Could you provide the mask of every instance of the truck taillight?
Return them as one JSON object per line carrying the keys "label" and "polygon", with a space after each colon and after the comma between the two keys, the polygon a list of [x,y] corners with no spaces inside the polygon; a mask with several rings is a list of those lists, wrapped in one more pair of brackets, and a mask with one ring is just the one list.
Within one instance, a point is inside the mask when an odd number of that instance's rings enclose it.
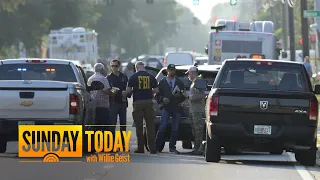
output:
{"label": "truck taillight", "polygon": [[210,116],[218,116],[218,110],[219,102],[219,98],[217,97],[212,97],[210,100],[210,105],[209,110]]}
{"label": "truck taillight", "polygon": [[78,109],[79,103],[78,98],[75,94],[71,94],[70,97],[70,108],[69,110],[70,114],[76,114],[78,113]]}
{"label": "truck taillight", "polygon": [[318,114],[318,101],[316,100],[311,100],[309,106],[309,119],[312,120],[317,120]]}

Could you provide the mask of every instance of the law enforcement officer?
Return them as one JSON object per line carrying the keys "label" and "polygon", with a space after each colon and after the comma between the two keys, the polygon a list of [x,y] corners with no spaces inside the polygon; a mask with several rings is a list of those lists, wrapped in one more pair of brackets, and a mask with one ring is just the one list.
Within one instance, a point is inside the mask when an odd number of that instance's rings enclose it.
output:
{"label": "law enforcement officer", "polygon": [[[125,95],[126,88],[128,81],[127,75],[121,72],[120,71],[120,66],[121,64],[119,60],[115,59],[114,59],[110,61],[110,66],[112,71],[107,77],[108,80],[112,88],[111,93],[112,91],[112,95],[110,97],[110,123],[115,126],[111,126],[111,130],[114,135],[117,122],[117,121],[119,115],[120,129],[122,131],[126,131],[127,119],[127,111],[128,103],[126,93]],[[124,138],[122,133],[122,142],[124,142]]]}
{"label": "law enforcement officer", "polygon": [[169,152],[172,153],[179,154],[179,151],[176,150],[176,144],[178,133],[179,124],[181,115],[181,111],[182,107],[180,105],[185,99],[182,93],[185,89],[184,84],[179,78],[175,76],[176,70],[174,63],[167,66],[167,76],[162,79],[159,83],[159,92],[156,96],[157,101],[161,105],[160,110],[161,108],[161,121],[160,126],[157,133],[156,139],[156,143],[158,151],[162,151],[164,143],[164,136],[170,117],[172,117],[171,135],[170,139],[169,148]]}
{"label": "law enforcement officer", "polygon": [[203,90],[199,89],[195,87],[195,82],[198,76],[198,71],[197,67],[193,66],[189,68],[189,70],[185,73],[188,74],[189,80],[192,82],[190,88],[190,94],[188,95],[189,107],[189,118],[192,120],[193,124],[192,131],[195,138],[193,150],[191,153],[197,155],[201,155],[203,152],[201,148],[202,143],[203,139],[204,121],[202,117],[204,112],[205,102],[204,94]]}
{"label": "law enforcement officer", "polygon": [[132,93],[133,97],[133,110],[132,114],[136,127],[136,131],[138,147],[134,152],[137,153],[144,153],[144,148],[143,125],[143,119],[145,119],[146,126],[147,130],[147,134],[148,144],[150,151],[150,153],[154,154],[156,153],[155,140],[155,123],[154,125],[155,117],[155,111],[153,108],[153,103],[152,101],[153,97],[153,93],[158,93],[159,91],[158,87],[157,82],[154,76],[149,73],[145,71],[145,67],[143,62],[139,61],[135,64],[136,72],[129,79],[127,87],[127,91],[126,91],[128,95]]}

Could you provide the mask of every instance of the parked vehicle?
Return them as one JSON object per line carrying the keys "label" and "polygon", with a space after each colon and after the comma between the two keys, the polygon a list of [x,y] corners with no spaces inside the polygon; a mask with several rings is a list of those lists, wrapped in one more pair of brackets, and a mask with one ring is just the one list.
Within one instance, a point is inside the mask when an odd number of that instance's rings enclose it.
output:
{"label": "parked vehicle", "polygon": [[236,61],[232,60],[226,60],[222,66],[208,97],[206,107],[206,128],[207,126],[206,141],[205,158],[207,162],[219,162],[221,158],[221,147],[228,151],[238,148],[269,152],[272,154],[282,154],[283,150],[295,153],[296,160],[304,165],[315,165],[317,146],[318,102],[315,95],[320,93],[320,85],[315,85],[314,91],[303,64],[294,62],[275,60],[260,60],[240,59]]}
{"label": "parked vehicle", "polygon": [[0,153],[5,153],[7,146],[7,142],[12,141],[17,141],[18,125],[44,125],[67,124],[83,125],[93,123],[94,117],[90,116],[91,99],[89,93],[93,89],[87,86],[84,72],[82,68],[67,60],[39,59],[10,59],[0,61],[0,125]]}

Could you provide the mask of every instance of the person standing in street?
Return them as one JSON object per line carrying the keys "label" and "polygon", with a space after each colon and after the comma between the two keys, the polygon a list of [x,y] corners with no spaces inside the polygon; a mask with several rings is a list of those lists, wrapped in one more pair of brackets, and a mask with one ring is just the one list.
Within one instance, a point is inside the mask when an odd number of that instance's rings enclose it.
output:
{"label": "person standing in street", "polygon": [[175,76],[176,69],[174,64],[169,64],[167,67],[167,76],[162,79],[158,84],[159,88],[159,92],[156,96],[158,102],[161,106],[161,121],[160,126],[157,133],[156,140],[156,146],[158,151],[161,152],[163,148],[164,142],[164,134],[168,124],[170,117],[172,117],[172,128],[169,146],[169,153],[181,154],[176,149],[176,144],[178,133],[179,124],[181,115],[181,111],[182,107],[180,105],[185,99],[183,93],[185,89],[184,84],[179,78]]}
{"label": "person standing in street", "polygon": [[139,61],[135,64],[136,72],[129,79],[126,92],[129,96],[132,92],[133,98],[133,110],[132,115],[135,123],[136,129],[137,142],[138,148],[133,152],[138,153],[144,153],[144,147],[143,124],[143,120],[145,120],[147,131],[147,136],[149,149],[151,154],[156,154],[155,137],[155,111],[153,107],[153,94],[159,92],[158,85],[156,80],[154,76],[149,73],[145,71],[145,66],[143,62]]}
{"label": "person standing in street", "polygon": [[192,65],[186,73],[187,75],[188,73],[189,80],[192,82],[190,88],[190,94],[186,97],[188,97],[189,105],[189,118],[192,120],[193,124],[192,131],[195,138],[193,150],[190,154],[198,155],[202,155],[203,153],[202,148],[201,150],[203,138],[204,131],[203,133],[204,127],[204,122],[203,118],[205,103],[204,93],[202,89],[199,89],[195,87],[195,83],[197,79],[198,75],[198,71],[197,67],[193,66]]}
{"label": "person standing in street", "polygon": [[130,61],[129,61],[125,69],[125,72],[124,73],[128,76],[126,77],[130,78],[134,72],[134,68],[135,68],[133,63]]}
{"label": "person standing in street", "polygon": [[[115,131],[117,123],[118,115],[119,117],[120,129],[121,133],[122,131],[126,131],[127,119],[127,111],[128,103],[126,93],[126,86],[128,82],[128,79],[125,73],[120,72],[120,66],[121,64],[119,60],[115,59],[114,59],[110,61],[110,66],[112,71],[107,77],[108,80],[112,88],[111,93],[112,91],[112,95],[110,98],[111,109],[110,110],[110,124],[113,125],[111,128],[112,133],[115,135]],[[124,142],[124,138],[122,133],[122,142]]]}
{"label": "person standing in street", "polygon": [[96,102],[95,117],[95,124],[100,125],[108,125],[110,122],[110,115],[109,106],[110,108],[109,99],[109,95],[111,94],[111,90],[110,85],[108,81],[102,73],[105,72],[105,67],[102,63],[98,63],[94,65],[94,69],[95,73],[89,78],[87,83],[89,87],[93,81],[99,81],[103,83],[104,84],[104,88],[103,90],[99,90],[91,91],[92,96]]}
{"label": "person standing in street", "polygon": [[307,72],[310,78],[312,77],[312,67],[310,63],[310,60],[308,56],[307,55],[304,59],[304,63],[303,64],[306,69]]}

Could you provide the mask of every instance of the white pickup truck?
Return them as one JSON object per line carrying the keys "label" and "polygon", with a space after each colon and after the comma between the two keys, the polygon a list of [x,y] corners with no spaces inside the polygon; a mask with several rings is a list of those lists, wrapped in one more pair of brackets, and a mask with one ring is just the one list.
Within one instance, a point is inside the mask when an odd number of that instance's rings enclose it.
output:
{"label": "white pickup truck", "polygon": [[43,59],[10,59],[6,60],[0,60],[0,153],[6,152],[7,141],[17,141],[18,125],[27,124],[43,125],[64,124],[73,124],[84,125],[90,123],[92,116],[90,116],[90,95],[88,86],[86,84],[86,78],[81,67],[74,65],[71,61],[65,60]]}

